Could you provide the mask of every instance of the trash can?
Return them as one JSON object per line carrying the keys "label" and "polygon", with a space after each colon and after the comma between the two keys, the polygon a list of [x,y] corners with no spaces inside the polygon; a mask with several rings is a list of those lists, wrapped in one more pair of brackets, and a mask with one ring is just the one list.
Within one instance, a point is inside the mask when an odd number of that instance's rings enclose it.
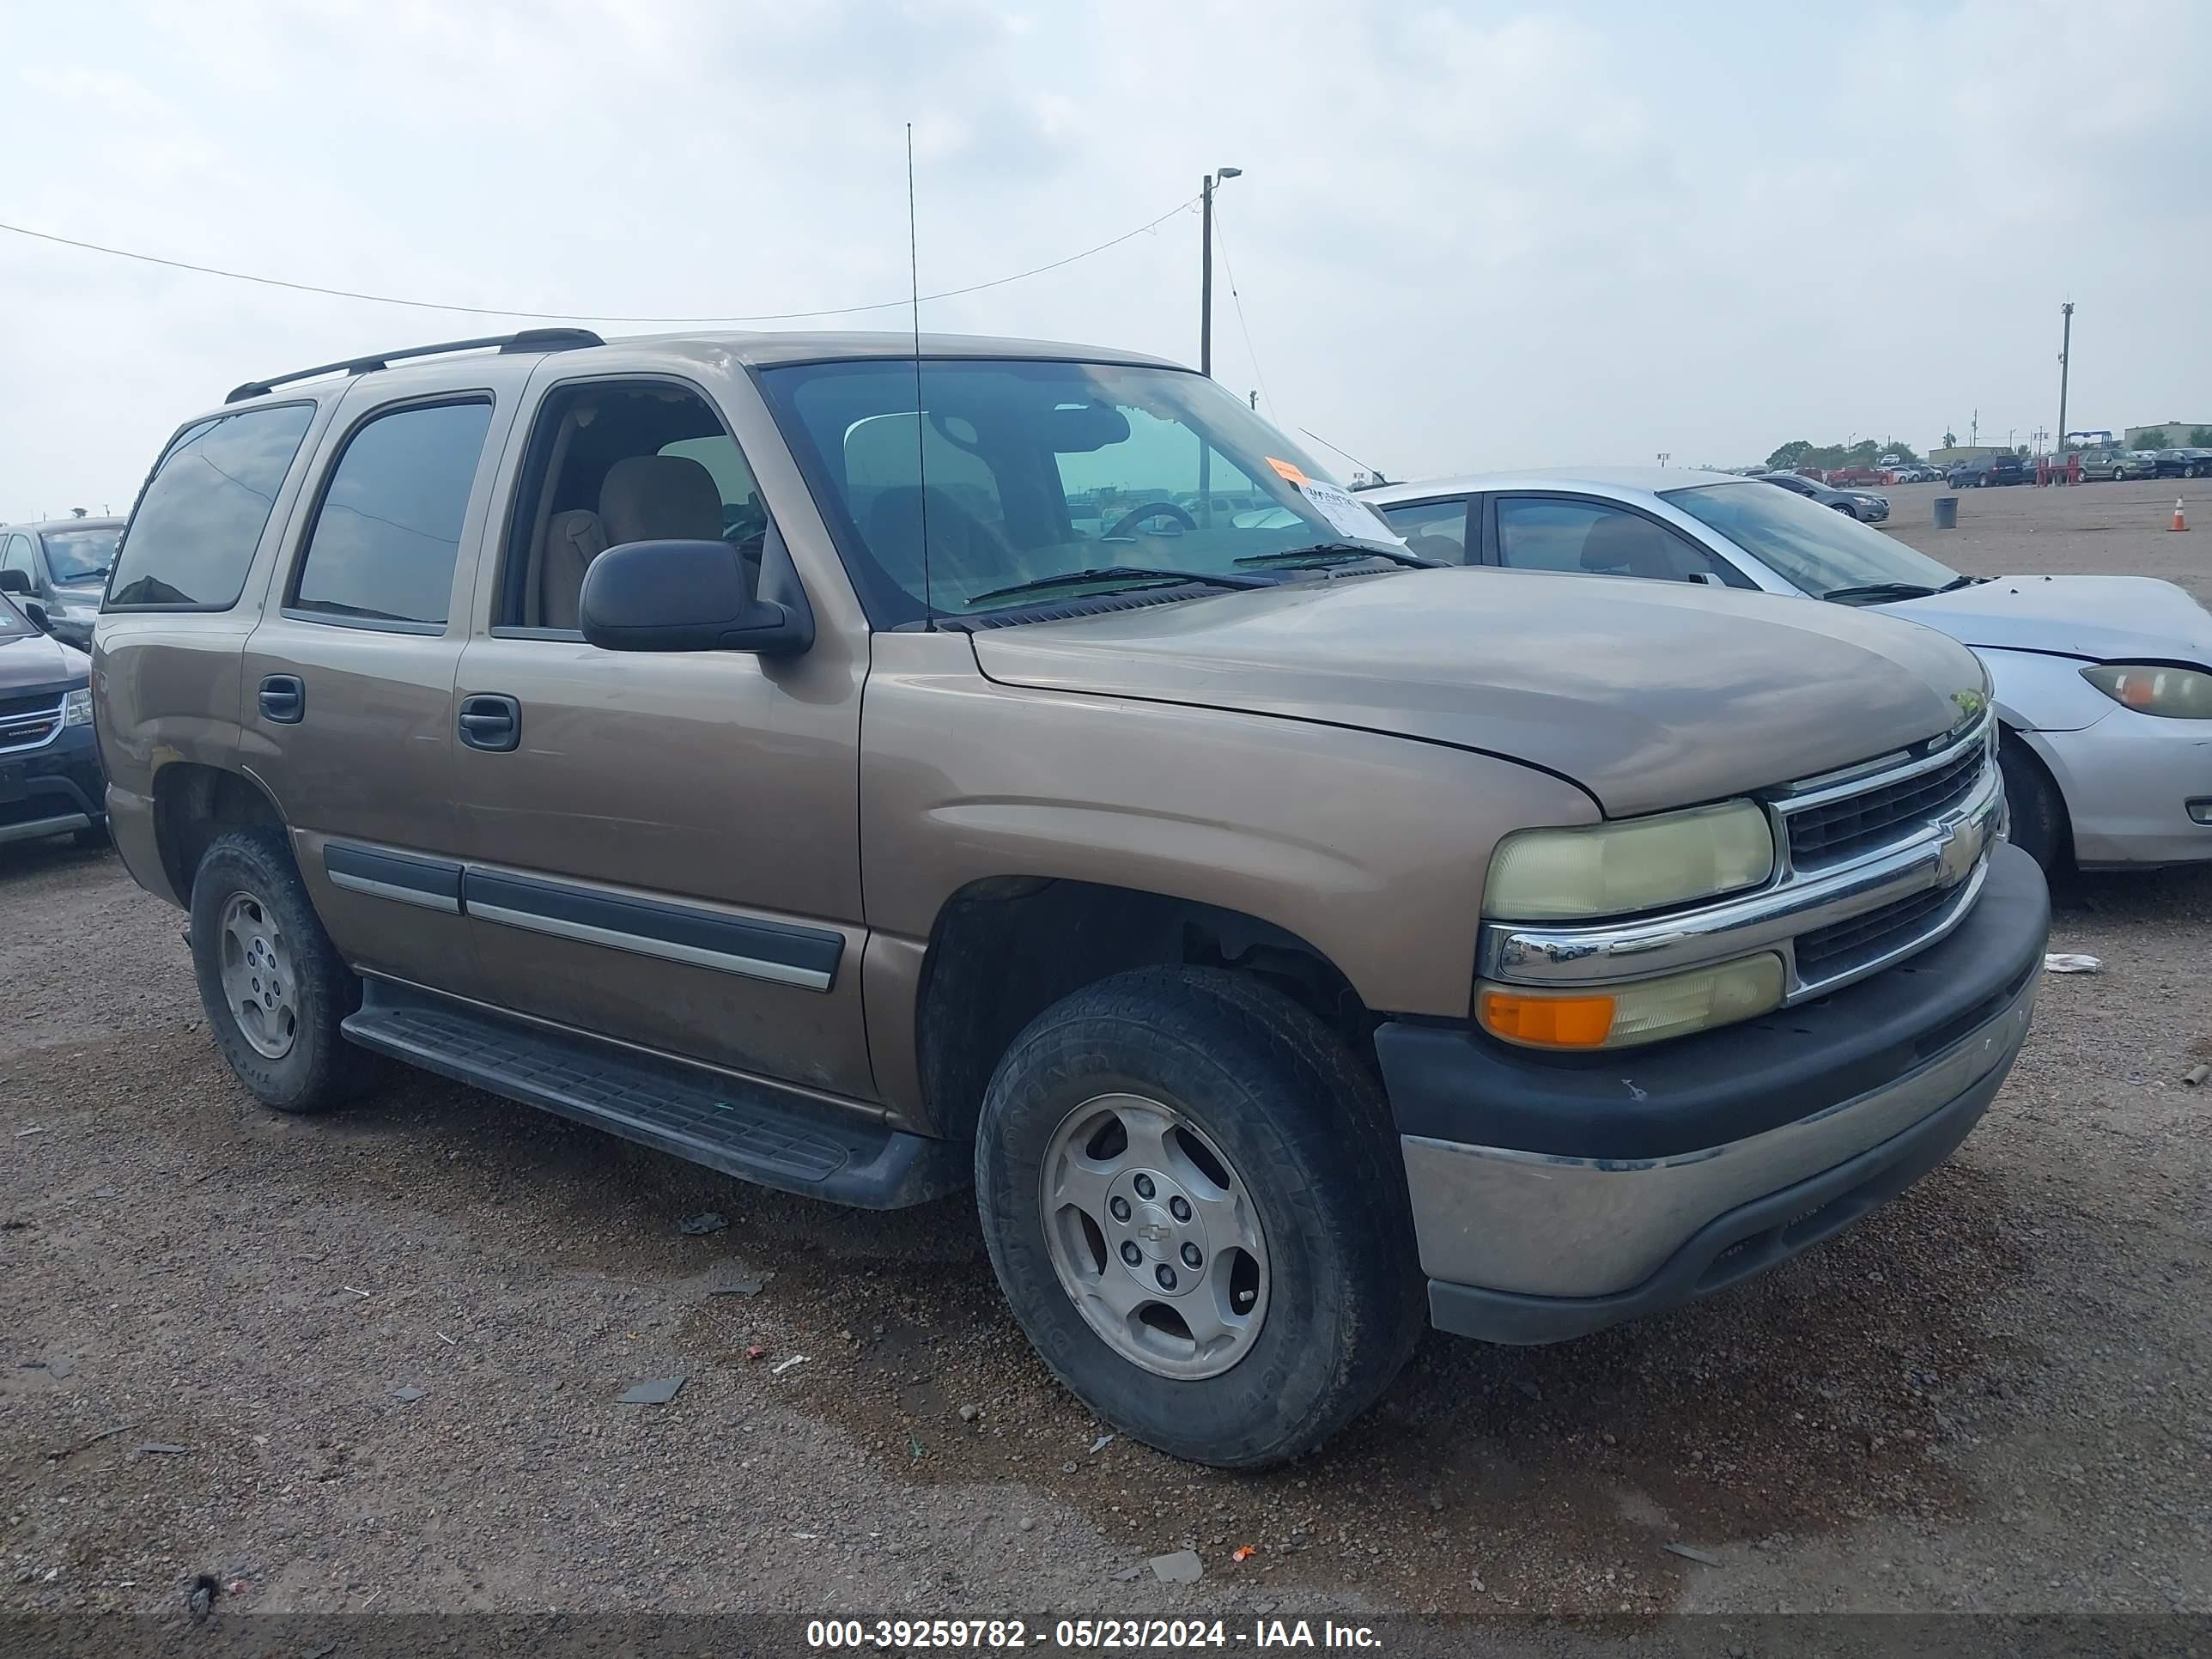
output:
{"label": "trash can", "polygon": [[1954,493],[1936,496],[1933,502],[1933,523],[1936,529],[1956,529],[1958,519],[1959,499]]}

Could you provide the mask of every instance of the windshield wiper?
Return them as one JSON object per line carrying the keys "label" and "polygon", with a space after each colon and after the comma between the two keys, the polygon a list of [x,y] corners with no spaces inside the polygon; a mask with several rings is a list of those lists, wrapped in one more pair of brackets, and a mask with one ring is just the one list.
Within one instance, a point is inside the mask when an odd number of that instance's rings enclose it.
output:
{"label": "windshield wiper", "polygon": [[1937,589],[1937,592],[1948,592],[1956,591],[1968,586],[1984,584],[1994,579],[1961,574]]}
{"label": "windshield wiper", "polygon": [[1906,582],[1882,582],[1846,586],[1826,592],[1821,597],[1828,600],[1908,599],[1930,596],[1938,590],[1926,585]]}
{"label": "windshield wiper", "polygon": [[1291,568],[1347,562],[1355,558],[1379,558],[1412,568],[1443,568],[1440,562],[1407,551],[1352,542],[1328,542],[1271,554],[1243,556],[1233,561],[1239,568]]}
{"label": "windshield wiper", "polygon": [[1095,582],[1179,582],[1203,584],[1233,589],[1261,588],[1276,585],[1267,578],[1152,568],[1117,565],[1045,576],[969,595],[964,603],[972,605],[988,600]]}

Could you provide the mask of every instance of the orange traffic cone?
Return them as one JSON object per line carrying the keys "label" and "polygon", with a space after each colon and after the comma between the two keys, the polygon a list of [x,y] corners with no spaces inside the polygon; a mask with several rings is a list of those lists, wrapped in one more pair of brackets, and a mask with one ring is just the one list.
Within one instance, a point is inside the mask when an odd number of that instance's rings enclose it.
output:
{"label": "orange traffic cone", "polygon": [[2177,498],[2169,530],[2172,532],[2186,532],[2189,528],[2185,520],[2182,498]]}

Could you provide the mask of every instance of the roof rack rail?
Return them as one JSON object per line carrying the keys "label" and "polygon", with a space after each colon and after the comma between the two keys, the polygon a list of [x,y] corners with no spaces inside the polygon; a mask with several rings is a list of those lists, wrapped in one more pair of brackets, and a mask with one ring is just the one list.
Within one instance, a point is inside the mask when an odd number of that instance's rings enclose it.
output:
{"label": "roof rack rail", "polygon": [[512,334],[428,344],[321,365],[241,385],[227,394],[226,404],[267,394],[276,386],[342,371],[356,375],[385,368],[392,362],[466,350],[496,348],[503,354],[556,351],[599,346],[605,343],[596,332],[579,328],[556,327],[526,330]]}

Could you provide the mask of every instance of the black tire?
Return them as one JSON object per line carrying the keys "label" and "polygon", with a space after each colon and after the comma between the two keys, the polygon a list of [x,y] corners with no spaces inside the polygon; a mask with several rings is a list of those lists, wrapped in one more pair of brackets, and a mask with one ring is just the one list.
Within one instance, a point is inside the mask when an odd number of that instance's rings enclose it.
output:
{"label": "black tire", "polygon": [[1858,516],[1856,510],[1850,503],[1839,501],[1829,503],[1832,508],[1856,520]]}
{"label": "black tire", "polygon": [[2063,799],[2044,763],[2017,737],[2008,732],[2000,738],[1999,764],[2008,801],[2010,842],[2032,856],[2048,874],[2061,869],[2070,857],[2070,821]]}
{"label": "black tire", "polygon": [[[1280,1462],[1315,1449],[1375,1401],[1401,1366],[1423,1328],[1424,1297],[1401,1162],[1380,1089],[1341,1042],[1299,1006],[1267,987],[1221,970],[1159,967],[1119,975],[1073,994],[1038,1017],[1015,1039],[988,1085],[978,1128],[975,1169],[981,1227],[998,1279],[1026,1334],[1059,1378],[1109,1425],[1176,1457],[1221,1468],[1255,1468]],[[1141,1094],[1173,1108],[1216,1145],[1253,1200],[1269,1259],[1267,1312],[1248,1352],[1228,1370],[1199,1381],[1157,1375],[1115,1351],[1091,1327],[1057,1277],[1045,1237],[1040,1171],[1055,1130],[1080,1103],[1117,1091]]]}
{"label": "black tire", "polygon": [[[218,1048],[241,1084],[263,1103],[289,1114],[326,1110],[357,1095],[373,1076],[373,1057],[342,1037],[339,1024],[360,1005],[360,982],[343,964],[319,921],[281,829],[262,827],[228,831],[210,844],[194,876],[191,906],[192,956],[201,1000]],[[278,1059],[264,1055],[248,1040],[223,991],[221,920],[230,898],[243,892],[271,914],[287,944],[294,983],[288,988],[295,1018],[290,1048]]]}

